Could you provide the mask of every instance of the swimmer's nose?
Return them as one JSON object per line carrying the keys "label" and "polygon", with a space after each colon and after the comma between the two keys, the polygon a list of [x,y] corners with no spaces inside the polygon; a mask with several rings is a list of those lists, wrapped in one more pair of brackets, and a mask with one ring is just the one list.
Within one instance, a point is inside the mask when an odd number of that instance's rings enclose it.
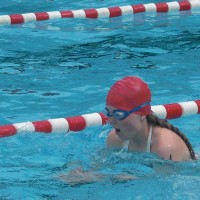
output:
{"label": "swimmer's nose", "polygon": [[108,117],[108,123],[112,125],[115,125],[117,122],[117,120],[113,117]]}

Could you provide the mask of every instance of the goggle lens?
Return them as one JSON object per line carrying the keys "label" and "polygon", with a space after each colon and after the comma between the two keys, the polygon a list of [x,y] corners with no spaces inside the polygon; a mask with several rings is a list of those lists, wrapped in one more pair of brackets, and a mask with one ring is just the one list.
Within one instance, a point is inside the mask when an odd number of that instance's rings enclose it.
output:
{"label": "goggle lens", "polygon": [[119,119],[117,120],[121,120],[125,118],[126,117],[126,113],[123,111],[114,111],[113,114],[114,118]]}
{"label": "goggle lens", "polygon": [[113,110],[113,114],[111,114],[109,110],[107,109],[109,108],[105,108],[105,115],[108,117],[113,117],[119,120],[120,120],[124,119],[127,115],[127,111],[119,110]]}

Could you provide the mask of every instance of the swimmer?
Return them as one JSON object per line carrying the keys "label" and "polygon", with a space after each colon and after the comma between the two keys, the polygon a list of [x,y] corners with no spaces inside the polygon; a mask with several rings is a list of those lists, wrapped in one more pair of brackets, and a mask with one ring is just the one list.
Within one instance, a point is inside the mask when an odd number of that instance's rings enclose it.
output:
{"label": "swimmer", "polygon": [[[120,148],[118,149],[126,148],[128,151],[147,152],[153,153],[164,159],[176,161],[183,161],[194,160],[196,159],[194,151],[189,141],[185,135],[179,131],[179,129],[170,124],[165,120],[159,118],[152,113],[150,104],[151,102],[151,92],[147,84],[139,77],[131,76],[124,78],[113,85],[108,93],[106,100],[106,106],[105,110],[108,118],[108,122],[112,125],[113,129],[109,133],[107,139],[107,146],[111,148]],[[103,174],[95,172],[91,170],[86,171],[81,167],[80,167],[65,174],[63,174],[58,177],[61,181],[73,186],[77,185],[109,180],[117,182],[134,180],[140,178],[130,174]],[[163,166],[161,170],[163,173]],[[155,169],[158,171],[159,168]]]}
{"label": "swimmer", "polygon": [[113,128],[109,133],[106,141],[107,147],[112,148],[125,148],[131,152],[137,151],[138,152],[148,152],[153,153],[164,159],[176,161],[183,161],[194,160],[196,159],[194,151],[189,141],[185,135],[179,131],[179,129],[168,123],[167,120],[161,119],[154,115],[151,109],[151,92],[148,86],[141,78],[134,76],[128,76],[118,81],[112,86],[107,95],[106,102],[106,106],[105,111],[109,122]]}

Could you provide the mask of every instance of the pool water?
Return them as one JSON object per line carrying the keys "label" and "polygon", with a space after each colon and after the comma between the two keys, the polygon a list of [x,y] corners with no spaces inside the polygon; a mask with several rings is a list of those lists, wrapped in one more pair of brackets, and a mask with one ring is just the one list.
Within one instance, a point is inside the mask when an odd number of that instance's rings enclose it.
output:
{"label": "pool water", "polygon": [[[33,121],[72,116],[103,111],[105,106],[105,97],[110,86],[117,80],[128,75],[136,75],[142,77],[149,85],[153,94],[152,105],[172,103],[200,99],[200,28],[199,11],[192,12],[149,14],[139,14],[108,19],[93,20],[89,19],[63,19],[35,22],[19,25],[1,26],[0,31],[0,124],[9,124],[28,121]],[[111,127],[108,125],[104,126],[89,127],[81,132],[73,133],[54,133],[50,134],[38,133],[24,133],[9,137],[1,138],[0,149],[0,200],[14,200],[18,199],[35,200],[44,199],[48,200],[109,199],[136,199],[140,200],[153,199],[199,199],[200,175],[200,161],[178,163],[162,160],[154,155],[143,153],[128,153],[124,151],[115,152],[105,149],[105,138]],[[72,9],[109,7],[145,3],[145,1],[114,0],[109,2],[101,0],[96,1],[86,0],[78,2],[70,0],[66,2],[58,0],[50,1],[11,0],[7,2],[0,2],[1,9],[0,14],[24,13],[40,11],[51,11]],[[200,149],[199,128],[199,115],[194,115],[169,121],[186,134],[194,147],[195,151],[199,156]],[[76,169],[80,169],[97,174],[103,174],[107,177],[94,183],[73,185],[68,184],[69,179],[64,181],[60,178],[62,174],[67,174]],[[126,174],[136,176],[136,180],[122,181],[109,178],[117,174]]]}

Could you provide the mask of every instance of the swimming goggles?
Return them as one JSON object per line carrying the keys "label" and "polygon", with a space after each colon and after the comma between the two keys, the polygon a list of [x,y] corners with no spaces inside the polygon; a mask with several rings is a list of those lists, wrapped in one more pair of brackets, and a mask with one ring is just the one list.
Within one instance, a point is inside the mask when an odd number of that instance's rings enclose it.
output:
{"label": "swimming goggles", "polygon": [[139,110],[147,105],[151,104],[149,103],[151,102],[147,102],[145,103],[140,105],[129,111],[122,110],[118,110],[118,109],[112,111],[112,115],[110,112],[108,108],[106,106],[105,111],[105,115],[108,117],[113,117],[118,120],[122,120],[129,116],[130,114]]}

